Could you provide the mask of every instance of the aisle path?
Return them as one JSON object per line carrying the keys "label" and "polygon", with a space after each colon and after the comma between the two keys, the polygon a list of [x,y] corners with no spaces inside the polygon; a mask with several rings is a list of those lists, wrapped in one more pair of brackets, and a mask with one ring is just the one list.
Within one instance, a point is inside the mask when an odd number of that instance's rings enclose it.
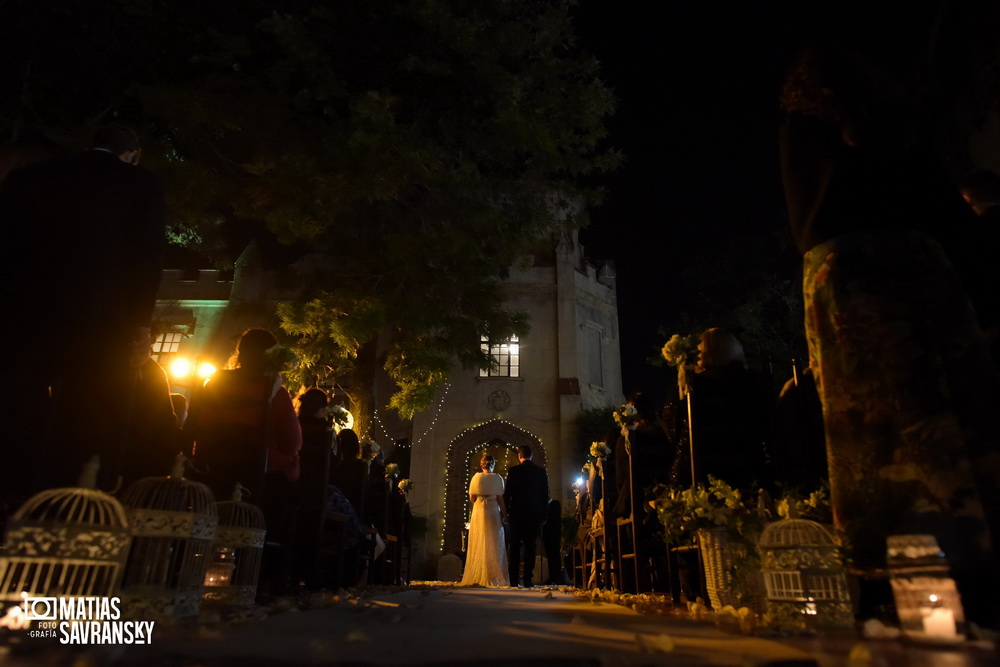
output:
{"label": "aisle path", "polygon": [[723,665],[755,664],[764,659],[805,658],[807,654],[773,642],[727,634],[704,624],[640,614],[615,604],[597,603],[556,590],[478,589],[444,588],[435,590],[411,590],[303,613],[285,613],[259,622],[227,628],[222,639],[201,640],[171,651],[174,655],[197,656],[212,665],[212,658],[241,656],[240,664],[321,664],[327,661],[351,664],[368,663],[378,665],[431,664],[469,664],[493,661],[517,666],[531,660],[570,659],[566,664],[620,664]]}
{"label": "aisle path", "polygon": [[[379,593],[366,599],[344,600],[327,607],[305,611],[289,611],[239,624],[169,626],[157,624],[152,645],[93,649],[69,653],[64,646],[46,654],[0,657],[0,666],[70,665],[74,667],[119,666],[247,667],[297,665],[442,665],[587,667],[657,665],[733,665],[741,667],[772,665],[831,667],[846,664],[847,652],[857,643],[852,637],[823,645],[807,640],[791,641],[749,637],[681,617],[637,613],[627,608],[571,595],[571,589],[467,589],[444,587]],[[911,667],[938,664],[943,657],[954,667],[992,664],[959,654],[926,652],[892,655],[893,647],[884,645],[855,666],[906,664]]]}

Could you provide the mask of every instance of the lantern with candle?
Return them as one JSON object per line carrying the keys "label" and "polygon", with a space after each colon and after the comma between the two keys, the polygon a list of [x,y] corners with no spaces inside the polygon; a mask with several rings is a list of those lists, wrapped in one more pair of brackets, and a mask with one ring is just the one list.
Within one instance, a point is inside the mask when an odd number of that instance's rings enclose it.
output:
{"label": "lantern with candle", "polygon": [[207,486],[184,477],[185,456],[179,455],[169,476],[144,478],[131,485],[123,495],[122,502],[126,508],[133,539],[122,586],[121,600],[127,615],[135,618],[190,617],[199,615],[206,568],[218,522],[215,500]]}
{"label": "lantern with candle", "polygon": [[964,612],[954,579],[950,578],[947,560],[933,535],[895,535],[887,538],[887,552],[891,583],[901,628],[908,637],[915,640],[942,643],[958,642],[964,639],[965,623]]}
{"label": "lantern with candle", "polygon": [[237,483],[230,501],[216,503],[219,521],[204,581],[205,588],[204,599],[205,603],[229,606],[251,606],[255,600],[265,541],[265,521],[262,511],[254,505],[242,501],[242,493],[246,489]]}

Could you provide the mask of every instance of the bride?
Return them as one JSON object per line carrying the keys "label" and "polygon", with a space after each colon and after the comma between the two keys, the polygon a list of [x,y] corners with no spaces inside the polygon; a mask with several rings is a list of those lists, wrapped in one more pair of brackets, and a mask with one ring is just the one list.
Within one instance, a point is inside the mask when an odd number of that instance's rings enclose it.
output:
{"label": "bride", "polygon": [[495,466],[495,458],[485,453],[480,462],[481,472],[474,475],[469,486],[469,496],[473,506],[470,522],[467,555],[461,586],[477,585],[498,587],[509,585],[508,568],[503,527],[508,518],[503,498],[504,481],[501,476],[492,472]]}

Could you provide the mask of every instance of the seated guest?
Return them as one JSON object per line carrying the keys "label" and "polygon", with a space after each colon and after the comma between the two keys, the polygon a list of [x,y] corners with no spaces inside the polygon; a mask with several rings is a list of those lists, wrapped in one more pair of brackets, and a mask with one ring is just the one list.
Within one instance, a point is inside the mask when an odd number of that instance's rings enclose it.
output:
{"label": "seated guest", "polygon": [[324,412],[329,399],[325,391],[313,386],[294,399],[303,438],[302,447],[300,451],[299,510],[296,518],[295,581],[318,585],[321,580],[319,570],[319,552],[327,494],[328,477],[334,438],[331,422]]}
{"label": "seated guest", "polygon": [[129,443],[123,465],[124,486],[144,477],[160,477],[168,475],[177,456],[183,450],[184,445],[174,408],[166,372],[152,357],[146,357],[139,367],[135,387],[129,433]]}
{"label": "seated guest", "polygon": [[829,481],[822,407],[812,369],[808,367],[787,381],[779,394],[775,416],[775,453],[774,468],[777,481],[786,488],[810,491],[820,488]]}
{"label": "seated guest", "polygon": [[[770,402],[763,384],[748,370],[742,345],[732,333],[719,327],[702,332],[699,347],[699,360],[695,375],[690,382],[695,482],[707,484],[709,476],[721,479],[736,489],[748,489],[755,486],[770,488],[772,478],[766,450],[768,436]],[[689,447],[679,447],[674,465],[674,478],[677,486],[686,487],[691,484],[691,464]],[[684,423],[682,430],[687,429],[686,410],[674,410]]]}
{"label": "seated guest", "polygon": [[244,500],[260,506],[266,522],[268,546],[265,550],[259,593],[264,596],[282,591],[288,582],[293,552],[294,531],[299,491],[296,483],[300,475],[299,453],[302,445],[302,433],[289,393],[282,385],[277,355],[267,352],[278,345],[273,333],[263,329],[249,329],[241,336],[228,370],[219,371],[193,395],[186,430],[194,441],[193,453],[197,467],[190,477],[203,480],[220,500],[229,500],[237,483],[250,490]]}
{"label": "seated guest", "polygon": [[369,474],[368,461],[361,459],[361,446],[356,433],[351,429],[344,428],[338,434],[338,447],[341,459],[337,465],[330,470],[329,483],[338,488],[351,504],[360,517],[364,512],[364,502],[368,486],[368,478]]}
{"label": "seated guest", "polygon": [[341,513],[348,517],[348,549],[345,554],[344,569],[344,582],[352,585],[362,580],[365,574],[359,559],[366,549],[374,549],[374,530],[369,522],[360,518],[365,516],[369,477],[369,460],[361,458],[362,454],[361,444],[355,431],[344,428],[338,434],[338,448],[341,459],[336,466],[331,469],[329,477],[329,495],[327,501],[327,510]]}

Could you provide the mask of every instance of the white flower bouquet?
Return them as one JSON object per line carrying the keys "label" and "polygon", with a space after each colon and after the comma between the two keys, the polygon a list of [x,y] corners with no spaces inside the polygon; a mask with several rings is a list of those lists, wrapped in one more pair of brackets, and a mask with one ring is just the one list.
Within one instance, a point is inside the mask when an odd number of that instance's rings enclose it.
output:
{"label": "white flower bouquet", "polygon": [[595,441],[591,443],[589,454],[592,460],[605,459],[612,451],[603,442]]}

